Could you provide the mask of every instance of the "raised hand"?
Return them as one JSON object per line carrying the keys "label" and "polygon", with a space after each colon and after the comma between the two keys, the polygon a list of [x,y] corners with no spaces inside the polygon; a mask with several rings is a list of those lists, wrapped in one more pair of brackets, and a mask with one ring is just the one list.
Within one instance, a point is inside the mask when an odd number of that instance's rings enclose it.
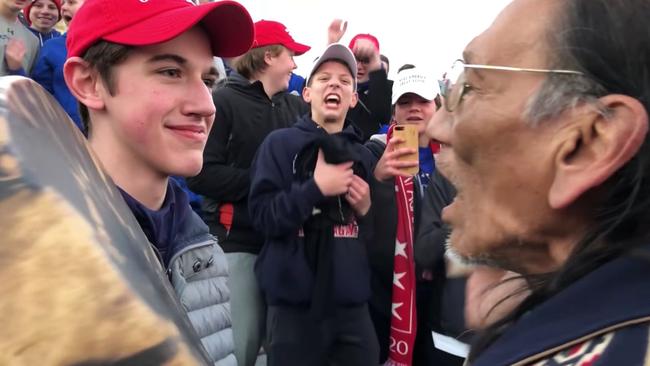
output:
{"label": "raised hand", "polygon": [[330,44],[339,42],[345,33],[347,29],[347,21],[340,19],[334,19],[331,23],[328,28],[328,45]]}
{"label": "raised hand", "polygon": [[5,59],[9,70],[14,71],[18,70],[22,67],[22,63],[26,52],[26,48],[24,44],[21,40],[16,38],[12,38],[7,42],[5,50]]}
{"label": "raised hand", "polygon": [[374,44],[371,40],[364,38],[360,38],[356,40],[352,51],[357,59],[367,63],[368,72],[377,70],[381,68],[381,62],[379,53]]}

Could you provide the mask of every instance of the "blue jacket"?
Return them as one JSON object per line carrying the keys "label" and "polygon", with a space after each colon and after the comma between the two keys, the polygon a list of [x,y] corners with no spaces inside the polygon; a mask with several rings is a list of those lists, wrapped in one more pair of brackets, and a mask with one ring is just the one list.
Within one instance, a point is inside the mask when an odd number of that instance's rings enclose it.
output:
{"label": "blue jacket", "polygon": [[650,261],[646,258],[638,257],[628,254],[603,265],[529,312],[510,328],[475,360],[470,366],[531,365],[557,366],[564,365],[589,365],[594,366],[645,365],[649,357],[650,305]]}
{"label": "blue jacket", "polygon": [[[302,226],[313,213],[313,208],[325,199],[313,178],[300,182],[296,176],[294,160],[302,149],[327,133],[306,115],[292,127],[274,131],[264,140],[257,153],[251,169],[252,184],[249,199],[249,208],[254,227],[265,235],[265,242],[255,267],[258,281],[270,305],[310,306],[314,282],[314,275],[305,256],[305,241]],[[333,303],[337,305],[356,305],[366,303],[370,295],[369,270],[363,232],[364,226],[354,223],[335,227],[332,232],[333,252]],[[354,146],[362,157],[362,165],[368,176],[363,177],[367,182],[375,161],[369,151],[360,143],[359,132],[349,124],[341,133],[344,138],[354,142]]]}
{"label": "blue jacket", "polygon": [[44,33],[40,32],[37,30],[30,27],[29,26],[29,30],[39,39],[40,46],[42,47],[46,41],[53,39],[61,36],[61,33],[55,29],[53,29],[48,33]]}
{"label": "blue jacket", "polygon": [[63,66],[66,60],[67,50],[65,45],[66,39],[66,35],[54,38],[46,42],[41,49],[34,66],[32,70],[31,78],[44,87],[47,91],[51,93],[68,114],[76,125],[83,131],[81,119],[78,108],[78,103],[76,99],[70,92],[65,82],[63,75]]}

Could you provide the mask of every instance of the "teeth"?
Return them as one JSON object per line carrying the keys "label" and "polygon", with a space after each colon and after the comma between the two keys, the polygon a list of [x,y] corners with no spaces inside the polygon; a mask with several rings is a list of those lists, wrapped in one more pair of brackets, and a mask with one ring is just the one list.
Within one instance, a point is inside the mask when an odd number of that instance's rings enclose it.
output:
{"label": "teeth", "polygon": [[336,95],[329,95],[326,97],[326,101],[329,102],[339,102],[340,98]]}

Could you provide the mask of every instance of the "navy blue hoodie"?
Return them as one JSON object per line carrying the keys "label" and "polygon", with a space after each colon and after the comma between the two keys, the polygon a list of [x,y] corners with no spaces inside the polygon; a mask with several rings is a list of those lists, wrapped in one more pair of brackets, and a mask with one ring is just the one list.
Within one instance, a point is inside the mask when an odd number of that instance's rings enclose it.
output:
{"label": "navy blue hoodie", "polygon": [[187,237],[193,236],[202,231],[207,233],[208,228],[192,210],[186,193],[176,181],[169,179],[166,195],[163,204],[159,210],[150,210],[126,192],[120,189],[121,194],[137,220],[150,243],[154,246],[165,268],[167,268],[172,257],[183,249]]}
{"label": "navy blue hoodie", "polygon": [[[264,234],[265,242],[255,267],[257,279],[269,305],[281,305],[310,306],[314,281],[314,274],[305,256],[304,237],[302,226],[312,215],[314,207],[325,199],[312,177],[301,182],[297,177],[294,165],[296,157],[302,149],[327,133],[306,115],[292,127],[274,131],[262,143],[253,162],[251,172],[252,183],[249,198],[249,209],[254,227]],[[332,230],[333,256],[334,260],[333,299],[336,305],[356,305],[366,303],[370,294],[369,270],[363,234],[364,225],[353,224],[337,226]],[[363,170],[371,174],[376,160],[362,144],[359,132],[349,122],[340,135],[354,143],[354,147],[362,158]],[[364,176],[364,180],[368,181],[369,176]]]}

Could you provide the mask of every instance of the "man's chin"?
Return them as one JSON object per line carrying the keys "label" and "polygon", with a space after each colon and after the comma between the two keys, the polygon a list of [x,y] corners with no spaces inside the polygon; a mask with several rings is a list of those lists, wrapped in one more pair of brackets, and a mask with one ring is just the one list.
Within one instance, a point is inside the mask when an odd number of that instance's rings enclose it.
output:
{"label": "man's chin", "polygon": [[466,266],[485,266],[501,268],[498,262],[487,253],[471,253],[461,249],[457,246],[458,240],[454,238],[453,231],[446,240],[445,244],[447,257],[451,260]]}

